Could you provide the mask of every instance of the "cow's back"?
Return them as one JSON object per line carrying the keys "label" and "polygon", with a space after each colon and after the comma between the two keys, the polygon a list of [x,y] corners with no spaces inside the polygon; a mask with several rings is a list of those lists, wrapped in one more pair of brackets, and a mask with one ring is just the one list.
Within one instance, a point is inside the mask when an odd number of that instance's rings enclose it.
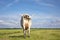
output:
{"label": "cow's back", "polygon": [[20,23],[22,28],[23,26],[23,17],[22,15]]}

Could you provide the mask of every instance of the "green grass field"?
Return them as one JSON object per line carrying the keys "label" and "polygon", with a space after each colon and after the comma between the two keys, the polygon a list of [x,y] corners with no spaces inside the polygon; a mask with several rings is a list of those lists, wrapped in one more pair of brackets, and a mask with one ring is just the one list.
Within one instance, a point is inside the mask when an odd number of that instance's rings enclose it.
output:
{"label": "green grass field", "polygon": [[0,29],[0,40],[60,40],[60,29],[38,29],[34,28],[36,29],[31,29],[31,35],[29,39],[28,34],[26,38],[23,37],[23,33],[22,29]]}

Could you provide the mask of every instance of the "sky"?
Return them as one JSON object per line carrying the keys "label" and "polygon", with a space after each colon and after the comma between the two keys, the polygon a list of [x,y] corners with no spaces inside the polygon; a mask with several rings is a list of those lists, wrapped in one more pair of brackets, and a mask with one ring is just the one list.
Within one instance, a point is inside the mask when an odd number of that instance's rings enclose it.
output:
{"label": "sky", "polygon": [[20,23],[21,15],[24,14],[29,14],[30,15],[32,20],[32,24],[31,28],[60,28],[60,0],[0,0],[0,28],[21,28]]}

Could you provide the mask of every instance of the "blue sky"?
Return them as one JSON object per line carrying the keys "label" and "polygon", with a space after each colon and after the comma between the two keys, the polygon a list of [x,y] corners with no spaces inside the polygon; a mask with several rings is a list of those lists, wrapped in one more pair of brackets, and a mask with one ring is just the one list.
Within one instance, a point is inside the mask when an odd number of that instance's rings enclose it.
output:
{"label": "blue sky", "polygon": [[26,14],[26,13],[30,15],[31,15],[32,21],[32,27],[30,28],[60,28],[60,0],[0,0],[0,28],[20,28],[21,27],[20,24],[20,19],[22,14]]}

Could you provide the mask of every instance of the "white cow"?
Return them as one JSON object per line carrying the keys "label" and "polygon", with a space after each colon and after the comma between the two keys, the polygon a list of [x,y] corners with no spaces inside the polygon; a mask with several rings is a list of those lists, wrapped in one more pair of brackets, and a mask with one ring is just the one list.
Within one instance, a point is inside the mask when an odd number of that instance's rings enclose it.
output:
{"label": "white cow", "polygon": [[23,29],[24,35],[25,38],[26,36],[26,32],[28,32],[28,36],[30,37],[30,33],[31,21],[31,16],[27,15],[29,14],[25,14],[21,16],[21,25]]}

